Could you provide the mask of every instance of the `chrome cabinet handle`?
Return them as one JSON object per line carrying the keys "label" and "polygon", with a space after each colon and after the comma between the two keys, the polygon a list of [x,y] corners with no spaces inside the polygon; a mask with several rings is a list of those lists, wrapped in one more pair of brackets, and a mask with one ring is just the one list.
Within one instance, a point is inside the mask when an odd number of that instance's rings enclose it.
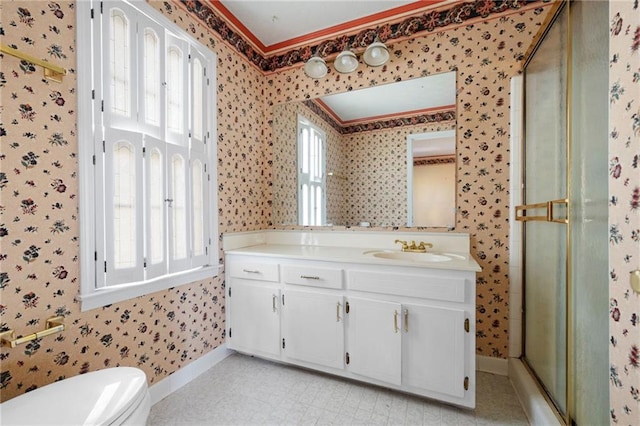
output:
{"label": "chrome cabinet handle", "polygon": [[253,274],[258,274],[261,272],[257,270],[253,270],[243,269],[242,271],[246,273]]}
{"label": "chrome cabinet handle", "polygon": [[340,322],[341,318],[340,315],[341,307],[341,303],[339,302],[337,302],[336,309],[336,314],[337,322]]}
{"label": "chrome cabinet handle", "polygon": [[301,275],[300,278],[305,279],[318,280],[321,278],[318,276],[313,276]]}
{"label": "chrome cabinet handle", "polygon": [[408,332],[409,325],[408,318],[408,309],[404,309],[403,314],[404,312],[404,326],[405,332]]}
{"label": "chrome cabinet handle", "polygon": [[277,297],[274,293],[272,296],[272,304],[273,312],[275,313],[277,311],[276,306],[276,301]]}
{"label": "chrome cabinet handle", "polygon": [[398,311],[396,310],[394,310],[394,332],[397,333],[398,333],[399,330],[398,325]]}

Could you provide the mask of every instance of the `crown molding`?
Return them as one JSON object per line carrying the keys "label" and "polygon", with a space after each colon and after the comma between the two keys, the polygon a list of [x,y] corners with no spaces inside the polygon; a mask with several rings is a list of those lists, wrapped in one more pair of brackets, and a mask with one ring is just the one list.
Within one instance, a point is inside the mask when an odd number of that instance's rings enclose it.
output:
{"label": "crown molding", "polygon": [[[553,0],[535,0],[531,1],[497,0],[490,2],[471,1],[446,3],[445,6],[403,18],[397,22],[377,22],[374,27],[359,28],[357,32],[349,35],[326,34],[326,39],[318,40],[272,55],[265,53],[266,48],[257,39],[253,40],[243,34],[245,26],[237,19],[230,21],[209,2],[198,0],[171,0],[171,4],[183,9],[189,14],[204,24],[206,28],[230,45],[251,63],[265,74],[273,73],[282,69],[301,65],[314,55],[318,55],[324,58],[331,58],[348,47],[356,51],[366,48],[377,37],[383,42],[399,41],[425,35],[432,32],[448,30],[479,21],[493,19],[525,10],[544,7],[553,4]],[[221,3],[214,1],[215,7],[220,7]],[[287,48],[281,46],[280,51]]]}

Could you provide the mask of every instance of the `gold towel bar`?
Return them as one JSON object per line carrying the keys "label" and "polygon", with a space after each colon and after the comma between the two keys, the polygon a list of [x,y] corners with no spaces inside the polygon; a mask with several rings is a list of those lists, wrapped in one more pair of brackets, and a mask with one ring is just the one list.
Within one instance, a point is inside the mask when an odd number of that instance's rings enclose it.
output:
{"label": "gold towel bar", "polygon": [[61,332],[65,330],[64,317],[62,316],[58,316],[47,319],[46,324],[46,329],[20,338],[15,338],[15,330],[8,330],[0,333],[0,339],[2,346],[5,346],[13,348],[21,344],[53,334]]}
{"label": "gold towel bar", "polygon": [[32,56],[6,45],[0,43],[0,51],[10,55],[27,61],[44,68],[44,74],[45,78],[61,83],[64,75],[68,72],[63,68]]}

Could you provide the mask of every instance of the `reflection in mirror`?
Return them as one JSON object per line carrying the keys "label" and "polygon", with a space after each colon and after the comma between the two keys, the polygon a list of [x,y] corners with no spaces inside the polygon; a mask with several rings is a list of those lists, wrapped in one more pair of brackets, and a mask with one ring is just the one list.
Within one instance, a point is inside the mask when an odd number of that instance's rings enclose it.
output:
{"label": "reflection in mirror", "polygon": [[407,137],[407,178],[408,198],[407,211],[410,212],[408,216],[408,226],[424,226],[453,228],[455,221],[455,192],[456,175],[455,152],[455,130],[448,130],[417,134],[412,134]]}
{"label": "reflection in mirror", "polygon": [[[407,208],[410,197],[415,205],[415,198],[408,196],[407,138],[411,135],[445,131],[455,132],[455,93],[456,89],[455,72],[437,75],[372,87],[317,99],[276,105],[273,114],[273,158],[274,225],[300,225],[299,195],[301,187],[299,181],[300,165],[298,156],[299,116],[325,134],[324,147],[325,170],[324,175],[324,225],[357,225],[365,221],[374,226],[404,226],[414,222]],[[450,226],[455,222],[455,218],[446,224],[415,221],[416,226]],[[449,191],[455,198],[455,187]]]}
{"label": "reflection in mirror", "polygon": [[299,224],[306,226],[320,226],[326,224],[326,191],[325,148],[326,134],[306,118],[299,114],[298,119],[297,139],[298,155],[298,204]]}

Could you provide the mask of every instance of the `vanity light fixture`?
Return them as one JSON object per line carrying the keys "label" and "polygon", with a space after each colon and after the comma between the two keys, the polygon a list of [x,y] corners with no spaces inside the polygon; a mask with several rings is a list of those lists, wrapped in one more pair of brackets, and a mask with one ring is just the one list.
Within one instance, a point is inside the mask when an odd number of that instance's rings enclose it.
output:
{"label": "vanity light fixture", "polygon": [[328,68],[325,60],[318,56],[313,56],[305,63],[304,67],[304,71],[306,75],[312,78],[317,79],[324,77],[327,74]]}
{"label": "vanity light fixture", "polygon": [[379,38],[377,36],[373,43],[367,47],[362,57],[364,62],[368,65],[374,67],[382,66],[390,59],[390,55],[388,49],[384,43],[380,42]]}
{"label": "vanity light fixture", "polygon": [[[378,67],[383,65],[389,61],[390,57],[389,51],[385,44],[381,42],[376,35],[374,42],[367,47],[362,56],[363,61],[368,65],[372,67]],[[359,62],[358,58],[354,52],[347,48],[337,55],[334,61],[334,66],[336,71],[344,74],[353,72],[358,68]],[[304,64],[304,71],[307,76],[316,79],[324,78],[328,71],[328,67],[326,61],[317,54],[311,58]]]}
{"label": "vanity light fixture", "polygon": [[334,66],[337,72],[342,73],[350,73],[356,70],[358,66],[359,62],[357,57],[351,50],[345,49],[335,58],[334,62]]}

